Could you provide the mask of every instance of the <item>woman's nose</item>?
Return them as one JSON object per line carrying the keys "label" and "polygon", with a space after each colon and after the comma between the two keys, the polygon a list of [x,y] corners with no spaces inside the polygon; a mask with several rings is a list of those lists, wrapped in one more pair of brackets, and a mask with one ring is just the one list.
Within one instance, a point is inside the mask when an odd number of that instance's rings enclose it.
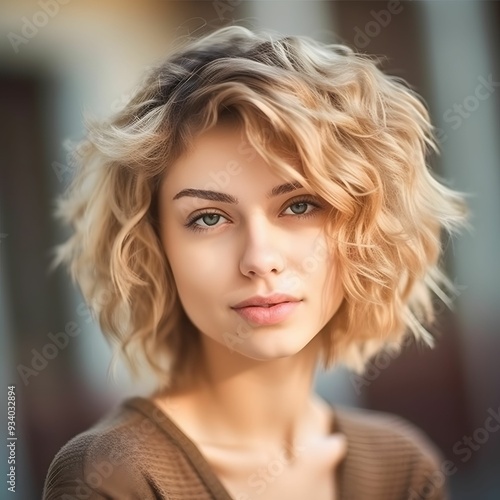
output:
{"label": "woman's nose", "polygon": [[264,217],[260,217],[247,223],[244,230],[243,247],[240,262],[240,270],[243,275],[251,277],[256,275],[262,277],[270,273],[280,274],[284,268],[284,260],[282,252],[284,242],[278,233],[278,229],[274,227]]}

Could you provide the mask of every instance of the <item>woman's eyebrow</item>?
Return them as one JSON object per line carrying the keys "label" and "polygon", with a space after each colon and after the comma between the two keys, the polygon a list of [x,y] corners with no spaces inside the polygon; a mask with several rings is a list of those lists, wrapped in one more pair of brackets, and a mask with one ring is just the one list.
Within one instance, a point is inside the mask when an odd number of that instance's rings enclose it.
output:
{"label": "woman's eyebrow", "polygon": [[[182,190],[175,195],[172,200],[175,200],[184,197],[195,197],[213,201],[221,202],[225,203],[238,204],[239,200],[233,196],[225,193],[209,190],[189,188]],[[275,197],[304,187],[298,182],[292,182],[290,183],[285,183],[274,187],[265,197],[269,198]]]}
{"label": "woman's eyebrow", "polygon": [[182,190],[174,196],[172,200],[175,200],[184,197],[193,197],[200,198],[212,201],[215,201],[227,203],[238,204],[238,199],[230,195],[216,191],[190,188]]}

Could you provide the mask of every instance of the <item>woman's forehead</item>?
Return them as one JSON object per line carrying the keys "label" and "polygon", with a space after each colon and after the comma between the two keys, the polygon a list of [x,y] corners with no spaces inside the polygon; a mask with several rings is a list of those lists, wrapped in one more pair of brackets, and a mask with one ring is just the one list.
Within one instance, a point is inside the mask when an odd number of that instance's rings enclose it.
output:
{"label": "woman's forehead", "polygon": [[175,159],[168,168],[165,177],[176,178],[199,176],[204,177],[208,176],[212,177],[219,172],[227,172],[232,175],[245,169],[258,176],[278,177],[289,180],[296,180],[296,176],[287,179],[279,170],[273,167],[273,160],[277,155],[279,160],[298,173],[302,171],[299,159],[287,150],[284,145],[271,141],[271,139],[262,141],[257,140],[258,148],[254,147],[254,142],[241,123],[229,123],[223,122],[196,135],[191,142],[190,147]]}

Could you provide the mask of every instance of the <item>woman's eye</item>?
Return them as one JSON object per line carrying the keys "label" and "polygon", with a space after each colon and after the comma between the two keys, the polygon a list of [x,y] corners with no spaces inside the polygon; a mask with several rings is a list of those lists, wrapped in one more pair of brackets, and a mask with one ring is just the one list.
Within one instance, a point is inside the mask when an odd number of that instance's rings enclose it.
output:
{"label": "woman's eye", "polygon": [[290,208],[294,214],[301,215],[305,213],[306,213],[309,204],[305,202],[299,202],[293,204],[289,206],[289,210]]}
{"label": "woman's eye", "polygon": [[228,220],[219,213],[205,213],[194,217],[187,222],[186,226],[194,230],[202,230],[217,226],[221,219]]}
{"label": "woman's eye", "polygon": [[[302,200],[300,201],[296,201],[288,206],[288,207],[283,213],[286,215],[298,215],[296,216],[308,215],[313,212],[320,208],[319,204],[311,201]],[[286,211],[292,211],[291,212]]]}
{"label": "woman's eye", "polygon": [[213,226],[217,224],[221,217],[219,214],[206,214],[200,217],[197,221],[202,221],[205,225],[209,226]]}

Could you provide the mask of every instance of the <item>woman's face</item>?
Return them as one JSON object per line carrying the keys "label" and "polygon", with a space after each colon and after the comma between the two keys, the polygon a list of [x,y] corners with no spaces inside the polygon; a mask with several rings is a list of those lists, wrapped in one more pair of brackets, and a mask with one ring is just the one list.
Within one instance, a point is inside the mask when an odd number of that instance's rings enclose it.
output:
{"label": "woman's face", "polygon": [[196,138],[193,149],[179,158],[166,173],[160,190],[159,203],[161,240],[173,273],[180,300],[189,318],[201,334],[247,357],[259,360],[269,360],[294,355],[310,342],[337,311],[343,298],[341,286],[337,277],[335,258],[327,248],[323,230],[327,208],[320,198],[272,172],[265,160],[252,148],[239,126],[219,125]]}

